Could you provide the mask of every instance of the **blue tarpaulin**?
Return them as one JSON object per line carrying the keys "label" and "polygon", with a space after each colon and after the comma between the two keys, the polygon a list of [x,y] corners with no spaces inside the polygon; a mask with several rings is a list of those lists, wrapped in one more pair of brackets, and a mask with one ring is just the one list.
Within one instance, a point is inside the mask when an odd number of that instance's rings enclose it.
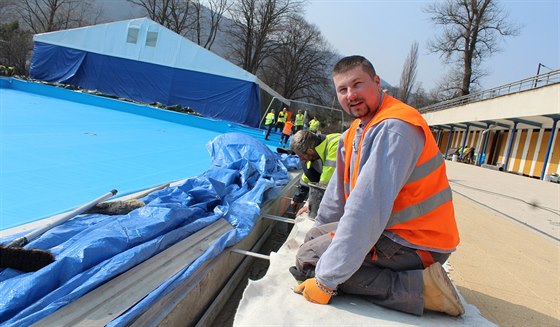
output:
{"label": "blue tarpaulin", "polygon": [[[36,272],[24,273],[11,269],[4,269],[0,275],[0,324],[7,326],[22,326],[34,323],[106,282],[221,218],[225,219],[235,228],[223,236],[197,260],[163,284],[128,311],[108,325],[113,326],[123,326],[140,314],[190,276],[202,263],[215,257],[226,248],[237,243],[249,234],[259,217],[261,204],[277,195],[279,188],[289,181],[288,169],[297,168],[297,157],[275,154],[264,144],[245,134],[229,133],[218,136],[207,145],[212,159],[212,167],[202,175],[190,178],[179,185],[154,192],[141,199],[147,205],[126,215],[110,216],[96,214],[82,215],[50,230],[25,247],[36,249],[49,249],[55,256],[57,261]],[[20,235],[14,235],[0,240],[3,245]]]}

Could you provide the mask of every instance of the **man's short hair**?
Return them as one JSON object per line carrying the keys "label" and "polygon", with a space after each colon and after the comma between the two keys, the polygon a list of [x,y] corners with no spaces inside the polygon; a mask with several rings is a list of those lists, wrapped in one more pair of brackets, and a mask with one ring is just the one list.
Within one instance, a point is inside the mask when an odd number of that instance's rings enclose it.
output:
{"label": "man's short hair", "polygon": [[310,131],[306,130],[300,130],[293,136],[290,142],[290,146],[291,150],[300,152],[305,153],[309,149],[314,149],[321,141],[320,137],[314,133]]}
{"label": "man's short hair", "polygon": [[365,73],[369,74],[373,78],[377,75],[374,66],[365,57],[357,55],[352,56],[348,56],[341,59],[336,63],[333,69],[333,75],[344,73],[358,66],[362,68]]}

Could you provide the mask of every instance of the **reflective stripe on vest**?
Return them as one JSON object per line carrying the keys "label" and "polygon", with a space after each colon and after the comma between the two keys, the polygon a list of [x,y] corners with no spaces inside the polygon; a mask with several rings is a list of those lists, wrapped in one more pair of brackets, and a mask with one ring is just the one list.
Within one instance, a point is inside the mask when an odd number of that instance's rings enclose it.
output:
{"label": "reflective stripe on vest", "polygon": [[[328,153],[330,148],[329,146],[334,139],[339,140],[340,138],[340,134],[338,133],[334,133],[336,134],[331,134],[326,137],[326,142],[322,157],[323,161],[323,166],[336,167],[336,157],[332,160],[328,160]],[[338,147],[338,142],[336,143],[337,147]]]}
{"label": "reflective stripe on vest", "polygon": [[408,183],[414,182],[422,178],[427,176],[436,169],[442,164],[444,163],[443,156],[441,155],[436,155],[426,162],[416,167],[413,171],[407,182]]}
{"label": "reflective stripe on vest", "polygon": [[278,118],[277,121],[279,122],[283,122],[284,124],[287,120],[287,114],[283,113],[285,112],[281,112],[278,114]]}
{"label": "reflective stripe on vest", "polygon": [[432,211],[440,206],[445,203],[452,200],[452,194],[451,189],[448,187],[443,190],[433,195],[427,199],[417,204],[408,207],[400,211],[392,213],[388,223],[387,227],[391,227],[397,224],[406,222],[418,217],[422,216]]}
{"label": "reflective stripe on vest", "polygon": [[[338,143],[340,139],[341,134],[337,133],[333,133],[326,136],[324,140],[317,146],[316,145],[315,150],[319,156],[322,164],[321,176],[320,177],[320,182],[327,183],[329,182],[335,170],[336,166],[336,158],[338,147]],[[302,177],[303,183],[308,183],[310,180],[303,173]],[[311,162],[307,162],[307,167],[310,168]]]}
{"label": "reflective stripe on vest", "polygon": [[[407,241],[415,245],[437,249],[453,250],[459,242],[459,237],[454,215],[452,200],[452,193],[445,172],[445,166],[443,158],[427,125],[419,113],[414,109],[389,96],[385,95],[380,109],[364,129],[357,149],[353,149],[356,130],[360,123],[359,119],[354,121],[344,136],[345,157],[344,182],[345,198],[349,197],[356,184],[360,168],[362,144],[367,131],[373,126],[386,119],[398,119],[422,128],[426,139],[424,146],[411,175],[395,199],[386,229],[395,233]],[[354,164],[351,168],[352,153],[356,151]]]}

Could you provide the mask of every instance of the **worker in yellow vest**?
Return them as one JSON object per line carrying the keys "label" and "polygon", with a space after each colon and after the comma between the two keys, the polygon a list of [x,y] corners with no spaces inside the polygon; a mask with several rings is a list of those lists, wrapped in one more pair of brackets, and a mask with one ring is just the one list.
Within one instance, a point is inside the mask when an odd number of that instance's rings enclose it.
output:
{"label": "worker in yellow vest", "polygon": [[317,133],[320,125],[320,123],[316,116],[314,116],[312,120],[309,123],[309,130],[313,132]]}
{"label": "worker in yellow vest", "polygon": [[[341,134],[335,133],[327,135],[318,134],[305,130],[296,132],[292,138],[290,144],[290,148],[299,158],[303,172],[301,180],[292,198],[291,205],[294,211],[298,210],[303,203],[308,197],[311,183],[318,183],[321,187],[325,188],[328,184],[336,168],[336,157]],[[298,215],[307,211],[308,207],[317,208],[320,202],[320,198],[318,203],[309,203],[313,201],[307,201],[306,205],[301,210],[297,211]],[[310,213],[310,218],[314,218],[316,211],[312,209],[312,214]]]}
{"label": "worker in yellow vest", "polygon": [[274,126],[275,116],[275,111],[274,109],[270,109],[272,110],[266,115],[265,120],[265,126],[267,127],[267,131],[265,136],[265,140],[269,140],[268,138],[273,126]]}
{"label": "worker in yellow vest", "polygon": [[279,112],[276,125],[275,131],[279,131],[278,130],[282,131],[286,122],[288,118],[288,110],[285,106],[281,112]]}
{"label": "worker in yellow vest", "polygon": [[298,110],[298,112],[295,117],[295,132],[297,132],[303,129],[304,125],[304,115],[302,112],[302,110]]}

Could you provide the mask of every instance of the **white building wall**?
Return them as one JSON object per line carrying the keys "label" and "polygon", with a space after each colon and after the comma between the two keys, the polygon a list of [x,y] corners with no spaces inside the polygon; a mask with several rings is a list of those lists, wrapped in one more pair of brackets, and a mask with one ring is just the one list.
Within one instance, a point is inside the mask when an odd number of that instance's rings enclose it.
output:
{"label": "white building wall", "polygon": [[529,129],[528,131],[527,129],[527,135],[524,144],[522,156],[518,171],[518,173],[523,173],[526,161],[529,148],[532,135],[534,133],[533,129]]}
{"label": "white building wall", "polygon": [[[533,156],[531,168],[529,175],[532,176],[536,175],[535,174],[535,169],[538,157],[539,151],[543,137],[544,133],[544,129],[540,129],[539,132],[538,138],[537,140],[535,152]],[[539,174],[540,176],[540,171]]]}
{"label": "white building wall", "polygon": [[513,117],[525,117],[549,114],[558,114],[558,105],[560,102],[560,83],[544,87],[507,95],[483,101],[472,103],[449,109],[432,112],[424,113],[423,116],[430,126],[437,125],[479,121],[505,119]]}
{"label": "white building wall", "polygon": [[[506,140],[505,146],[503,147],[503,151],[501,154],[502,158],[501,162],[502,166],[505,165],[508,150],[511,138],[512,138],[513,133],[511,128],[508,132],[508,136]],[[506,167],[503,168],[506,169]]]}
{"label": "white building wall", "polygon": [[517,130],[515,134],[515,138],[513,146],[513,148],[510,152],[510,158],[508,164],[508,171],[512,171],[514,166],[514,164],[517,159],[515,156],[515,155],[517,152],[520,140],[521,134],[521,130]]}

